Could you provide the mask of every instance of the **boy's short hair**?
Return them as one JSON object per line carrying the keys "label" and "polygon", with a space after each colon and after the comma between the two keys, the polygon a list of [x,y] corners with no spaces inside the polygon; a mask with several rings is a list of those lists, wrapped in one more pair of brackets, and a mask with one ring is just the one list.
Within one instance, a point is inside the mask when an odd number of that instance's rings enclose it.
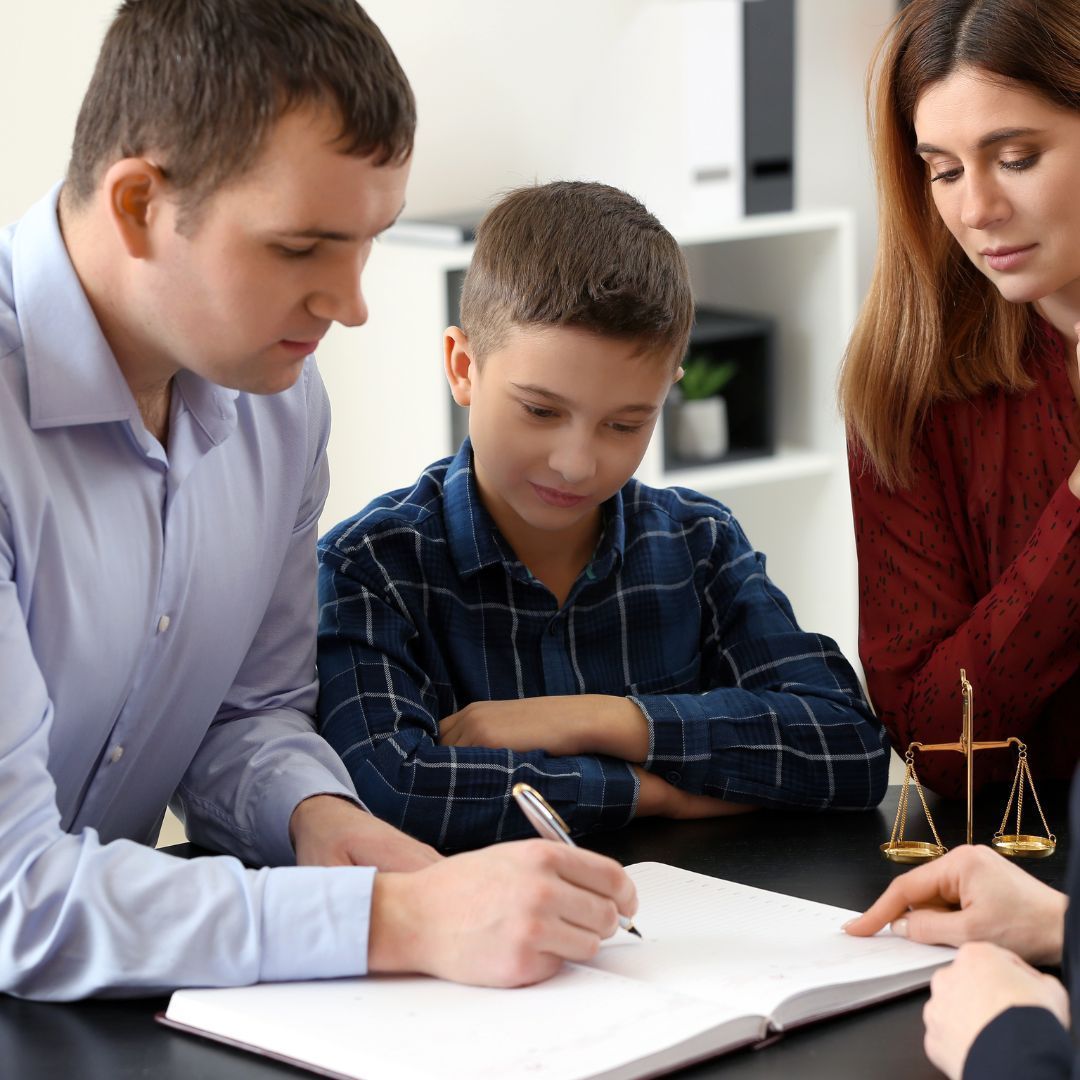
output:
{"label": "boy's short hair", "polygon": [[201,201],[254,162],[270,129],[287,110],[308,103],[324,103],[338,112],[343,153],[374,156],[378,165],[406,159],[412,151],[416,106],[406,76],[381,32],[355,0],[125,0],[108,30],[78,116],[66,184],[66,195],[77,207],[93,194],[104,170],[116,160],[153,151],[163,156],[156,164],[180,194],[184,211],[190,214]]}
{"label": "boy's short hair", "polygon": [[683,359],[693,318],[693,303],[686,260],[674,238],[638,200],[618,189],[601,183],[561,181],[513,190],[484,217],[477,231],[475,251],[461,291],[461,321],[478,361],[501,346],[510,327],[565,326],[586,329],[607,336],[640,340],[643,350],[671,352],[673,367]]}

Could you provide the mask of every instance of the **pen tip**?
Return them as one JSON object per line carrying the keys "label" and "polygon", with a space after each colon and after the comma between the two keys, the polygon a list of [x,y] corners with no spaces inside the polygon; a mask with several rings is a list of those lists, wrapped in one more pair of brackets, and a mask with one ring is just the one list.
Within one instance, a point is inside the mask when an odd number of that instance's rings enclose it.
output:
{"label": "pen tip", "polygon": [[628,932],[641,939],[641,935],[637,928],[632,925],[626,928]]}

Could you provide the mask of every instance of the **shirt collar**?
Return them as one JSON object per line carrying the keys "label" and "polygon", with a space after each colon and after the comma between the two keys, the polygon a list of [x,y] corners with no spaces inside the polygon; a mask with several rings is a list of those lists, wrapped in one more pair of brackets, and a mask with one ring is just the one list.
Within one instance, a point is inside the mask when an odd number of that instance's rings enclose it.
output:
{"label": "shirt collar", "polygon": [[[13,284],[27,371],[30,423],[34,429],[129,420],[137,432],[143,429],[137,405],[102,332],[72,264],[60,230],[57,207],[62,184],[58,184],[19,220],[13,242]],[[176,380],[185,405],[215,443],[222,441],[235,425],[237,392],[216,386],[185,371]]]}
{"label": "shirt collar", "polygon": [[[519,567],[527,575],[527,570],[516,557],[481,501],[476,483],[471,442],[467,437],[448,467],[444,478],[443,499],[446,533],[451,556],[459,575],[468,576],[488,566],[499,564]],[[625,544],[625,531],[623,491],[619,491],[602,506],[603,526],[600,542],[585,572],[590,579],[600,579],[607,576],[622,560]]]}
{"label": "shirt collar", "polygon": [[450,552],[457,570],[463,576],[472,575],[487,566],[515,562],[512,552],[502,539],[493,520],[481,502],[473,468],[471,440],[466,438],[449,465],[444,478],[443,499],[446,531]]}

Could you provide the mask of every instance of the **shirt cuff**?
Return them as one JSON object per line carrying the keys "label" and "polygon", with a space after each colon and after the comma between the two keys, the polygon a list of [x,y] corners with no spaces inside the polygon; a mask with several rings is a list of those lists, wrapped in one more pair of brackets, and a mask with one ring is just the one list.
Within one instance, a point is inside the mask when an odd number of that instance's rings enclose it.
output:
{"label": "shirt cuff", "polygon": [[644,713],[649,733],[649,750],[644,767],[673,785],[689,791],[701,792],[706,784],[713,755],[710,743],[711,719],[706,697],[700,695],[681,694],[669,696],[632,697],[628,698]]}
{"label": "shirt cuff", "polygon": [[989,1080],[1022,1077],[1026,1080],[1047,1080],[1070,1077],[1072,1069],[1073,1050],[1069,1035],[1059,1021],[1048,1009],[1024,1006],[1007,1009],[992,1020],[977,1036],[968,1053],[962,1073],[963,1080]]}
{"label": "shirt cuff", "polygon": [[573,811],[573,832],[583,834],[598,828],[612,829],[624,826],[632,820],[635,812],[638,789],[637,780],[629,764],[614,758],[584,755],[574,760],[580,763],[580,781]]}
{"label": "shirt cuff", "polygon": [[260,982],[333,978],[362,975],[367,973],[371,904],[375,869],[366,867],[280,867],[252,872],[266,875],[262,909]]}

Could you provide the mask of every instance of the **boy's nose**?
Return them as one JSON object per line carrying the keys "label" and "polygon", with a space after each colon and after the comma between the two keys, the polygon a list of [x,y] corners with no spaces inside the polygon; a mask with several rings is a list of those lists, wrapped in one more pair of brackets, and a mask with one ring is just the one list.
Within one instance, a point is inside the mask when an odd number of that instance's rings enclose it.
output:
{"label": "boy's nose", "polygon": [[550,467],[568,484],[576,485],[586,482],[596,474],[596,459],[587,444],[565,443],[559,445],[552,453],[549,460]]}

